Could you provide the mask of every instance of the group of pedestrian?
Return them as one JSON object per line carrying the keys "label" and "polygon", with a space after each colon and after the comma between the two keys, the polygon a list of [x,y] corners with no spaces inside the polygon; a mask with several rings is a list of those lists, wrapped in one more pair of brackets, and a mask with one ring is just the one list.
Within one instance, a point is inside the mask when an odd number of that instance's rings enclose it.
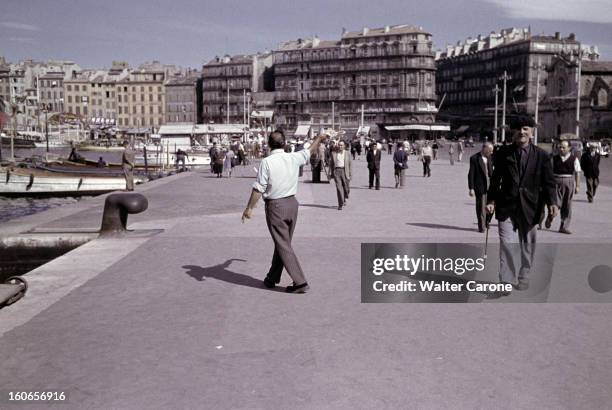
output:
{"label": "group of pedestrian", "polygon": [[[571,152],[569,141],[561,141],[558,153],[552,155],[531,143],[535,124],[532,117],[525,115],[510,120],[512,143],[500,146],[495,153],[491,143],[485,143],[480,151],[471,157],[468,178],[469,195],[475,198],[479,233],[489,228],[489,219],[494,213],[497,220],[500,243],[500,282],[512,285],[513,289],[526,290],[529,286],[529,275],[534,259],[537,230],[541,225],[547,209],[548,213],[545,224],[546,228],[550,228],[555,217],[560,214],[559,233],[571,234],[569,227],[571,220],[573,195],[579,192],[580,173],[584,172],[587,183],[587,200],[593,202],[598,183],[600,158],[595,146],[589,146],[587,151],[579,158]],[[500,296],[508,295],[511,291],[502,291]]]}

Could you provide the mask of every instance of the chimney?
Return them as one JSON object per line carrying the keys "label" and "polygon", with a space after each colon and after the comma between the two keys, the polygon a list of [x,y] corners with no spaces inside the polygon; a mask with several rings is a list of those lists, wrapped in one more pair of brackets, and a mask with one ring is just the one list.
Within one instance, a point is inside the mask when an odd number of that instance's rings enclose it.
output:
{"label": "chimney", "polygon": [[575,39],[575,33],[570,33],[568,37],[569,40],[574,41]]}
{"label": "chimney", "polygon": [[555,32],[555,38],[556,40],[560,40],[560,32]]}
{"label": "chimney", "polygon": [[384,27],[384,33],[389,33],[390,29],[390,27],[391,26],[387,25]]}
{"label": "chimney", "polygon": [[364,36],[368,34],[369,30],[369,28],[368,27],[364,27],[362,31],[362,35]]}

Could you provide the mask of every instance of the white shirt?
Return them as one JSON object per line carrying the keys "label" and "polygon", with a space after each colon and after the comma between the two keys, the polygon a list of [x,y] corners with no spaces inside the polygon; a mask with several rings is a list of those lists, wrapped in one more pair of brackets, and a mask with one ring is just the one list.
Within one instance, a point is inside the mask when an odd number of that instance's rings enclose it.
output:
{"label": "white shirt", "polygon": [[[577,173],[581,172],[580,162],[579,161],[577,157],[576,156],[574,163],[574,172]],[[560,155],[561,158],[563,162],[567,161],[571,154],[572,153],[568,153],[565,155]]]}
{"label": "white shirt", "polygon": [[340,152],[335,152],[333,153],[334,157],[334,164],[336,168],[344,168],[344,159],[345,151],[344,149]]}
{"label": "white shirt", "polygon": [[485,166],[486,168],[487,166],[488,158],[483,155],[481,155],[481,157]]}
{"label": "white shirt", "polygon": [[432,148],[428,146],[424,146],[421,152],[423,156],[432,156]]}
{"label": "white shirt", "polygon": [[273,149],[269,156],[263,159],[260,165],[256,180],[253,185],[253,188],[262,193],[265,199],[277,199],[295,195],[297,192],[299,167],[308,163],[310,156],[310,150],[302,150],[297,152],[285,153],[283,149]]}

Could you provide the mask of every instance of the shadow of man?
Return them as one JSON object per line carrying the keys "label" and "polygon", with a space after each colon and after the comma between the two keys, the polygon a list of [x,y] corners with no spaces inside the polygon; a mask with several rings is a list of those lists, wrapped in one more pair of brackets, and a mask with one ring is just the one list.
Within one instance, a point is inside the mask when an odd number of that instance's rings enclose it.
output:
{"label": "shadow of man", "polygon": [[195,265],[185,265],[181,267],[187,270],[186,274],[198,281],[205,281],[205,278],[211,278],[237,285],[269,290],[279,290],[277,289],[268,289],[264,287],[262,281],[247,275],[234,272],[228,269],[232,262],[237,261],[242,262],[246,262],[246,260],[232,258],[220,264],[208,267],[203,267]]}

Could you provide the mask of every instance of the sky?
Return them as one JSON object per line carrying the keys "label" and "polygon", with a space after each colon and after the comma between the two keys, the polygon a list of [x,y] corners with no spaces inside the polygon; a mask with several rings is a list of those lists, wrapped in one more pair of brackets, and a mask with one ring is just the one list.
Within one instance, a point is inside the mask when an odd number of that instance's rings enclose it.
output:
{"label": "sky", "polygon": [[12,63],[24,59],[42,60],[55,59],[73,60],[83,68],[109,68],[113,60],[127,61],[133,66],[154,60],[198,69],[216,56],[253,53],[276,49],[280,42],[316,36],[324,40],[339,40],[343,27],[350,31],[400,24],[409,24],[421,27],[433,35],[434,49],[444,49],[447,44],[510,27],[531,27],[532,33],[551,35],[558,31],[564,37],[574,32],[581,43],[598,46],[602,60],[612,60],[612,0],[475,0],[461,1],[439,0],[323,0],[297,1],[261,0],[123,0],[0,0],[0,55]]}

